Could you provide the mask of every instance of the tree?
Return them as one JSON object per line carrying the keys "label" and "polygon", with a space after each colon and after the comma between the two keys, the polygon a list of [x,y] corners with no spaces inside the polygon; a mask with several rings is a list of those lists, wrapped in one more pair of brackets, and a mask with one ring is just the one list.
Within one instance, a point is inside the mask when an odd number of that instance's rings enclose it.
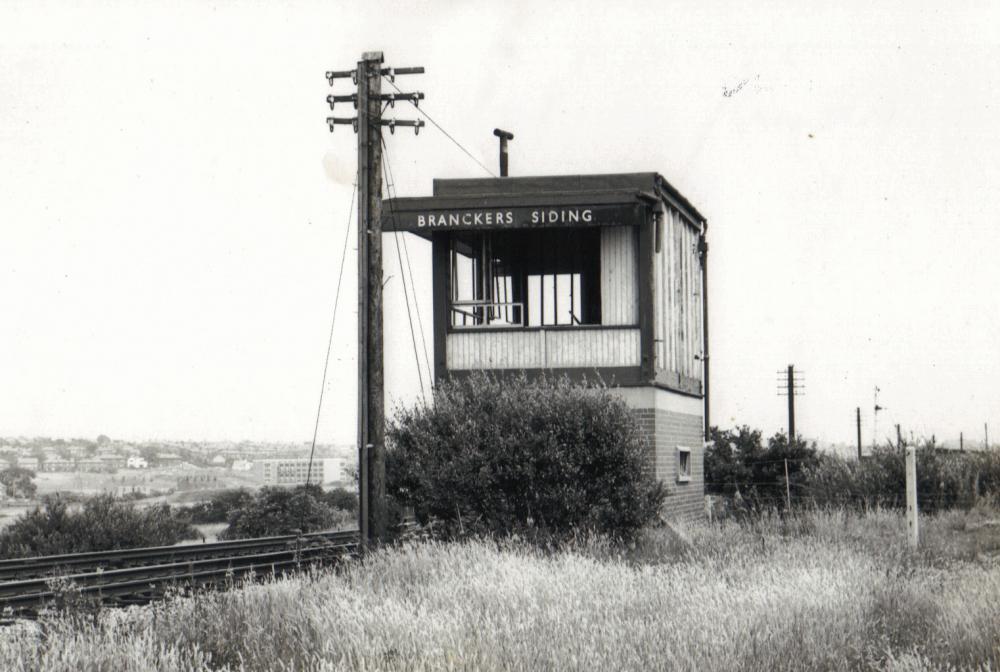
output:
{"label": "tree", "polygon": [[172,545],[183,539],[197,538],[198,534],[183,517],[175,515],[167,504],[139,509],[133,504],[109,495],[101,495],[87,499],[80,510],[71,510],[65,501],[52,497],[44,498],[42,505],[23,515],[0,533],[0,557],[19,557],[109,550],[150,546]]}
{"label": "tree", "polygon": [[19,498],[30,499],[34,497],[37,491],[37,487],[33,481],[36,475],[34,471],[19,467],[10,467],[0,472],[0,482],[3,486],[6,496]]}
{"label": "tree", "polygon": [[277,487],[265,487],[258,491],[251,502],[231,512],[228,527],[219,538],[235,539],[286,535],[301,532],[311,532],[331,529],[346,522],[347,514],[339,514],[324,502],[322,490],[316,484],[288,489]]}
{"label": "tree", "polygon": [[439,519],[452,529],[500,535],[523,533],[561,539],[579,532],[593,531],[623,538],[630,537],[657,515],[665,494],[663,486],[648,474],[648,447],[629,408],[602,385],[574,385],[567,378],[528,380],[524,374],[511,379],[480,373],[461,379],[444,381],[435,388],[432,404],[400,409],[387,430],[386,490],[400,506],[412,506],[420,522]]}
{"label": "tree", "polygon": [[768,439],[766,446],[762,445],[762,433],[745,425],[731,430],[720,430],[713,426],[710,433],[713,443],[705,452],[705,481],[706,491],[713,494],[735,495],[738,490],[741,497],[755,506],[783,506],[786,498],[785,465],[787,460],[789,490],[793,501],[802,497],[807,474],[819,461],[815,444],[810,445],[798,438],[790,444],[785,433],[778,433]]}

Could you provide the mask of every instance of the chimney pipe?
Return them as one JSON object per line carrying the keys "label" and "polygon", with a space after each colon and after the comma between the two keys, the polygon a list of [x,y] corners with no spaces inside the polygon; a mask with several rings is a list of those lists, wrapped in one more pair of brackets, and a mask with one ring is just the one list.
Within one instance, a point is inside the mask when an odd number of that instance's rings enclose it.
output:
{"label": "chimney pipe", "polygon": [[508,150],[507,143],[514,138],[514,134],[495,127],[493,134],[500,140],[499,151],[500,177],[508,177]]}

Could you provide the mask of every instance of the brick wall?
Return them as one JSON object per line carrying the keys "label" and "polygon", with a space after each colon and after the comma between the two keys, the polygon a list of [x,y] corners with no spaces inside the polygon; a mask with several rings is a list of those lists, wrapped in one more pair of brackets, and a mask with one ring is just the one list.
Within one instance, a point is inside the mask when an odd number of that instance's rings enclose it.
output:
{"label": "brick wall", "polygon": [[[668,494],[664,507],[664,514],[668,519],[691,520],[704,516],[704,474],[703,417],[699,415],[677,412],[660,408],[650,408],[638,407],[633,410],[643,434],[647,437],[649,448],[648,468],[650,473],[665,484]],[[678,482],[678,445],[690,449],[690,481]]]}

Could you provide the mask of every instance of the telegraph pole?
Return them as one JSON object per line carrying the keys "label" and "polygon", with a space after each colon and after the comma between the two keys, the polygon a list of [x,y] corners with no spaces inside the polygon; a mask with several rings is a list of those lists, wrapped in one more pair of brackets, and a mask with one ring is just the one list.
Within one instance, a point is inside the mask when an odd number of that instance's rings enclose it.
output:
{"label": "telegraph pole", "polygon": [[788,402],[788,413],[789,443],[790,448],[796,436],[795,425],[794,390],[794,366],[789,364],[787,368]]}
{"label": "telegraph pole", "polygon": [[351,77],[357,85],[356,94],[326,97],[332,111],[337,102],[351,102],[357,111],[354,118],[328,117],[327,122],[331,133],[338,124],[351,124],[358,136],[358,338],[359,344],[358,375],[359,532],[362,545],[385,539],[387,524],[387,511],[385,495],[385,444],[383,331],[382,228],[381,219],[382,197],[382,126],[388,126],[393,133],[396,126],[410,126],[418,133],[423,121],[382,120],[383,102],[392,105],[398,100],[406,100],[416,105],[424,94],[381,94],[381,81],[384,76],[393,81],[396,74],[422,74],[423,67],[401,69],[383,68],[383,52],[365,52],[355,70],[326,72],[331,87],[336,79]]}
{"label": "telegraph pole", "polygon": [[860,407],[856,407],[856,419],[857,441],[857,451],[859,463],[862,458],[862,449],[861,426],[861,422]]}
{"label": "telegraph pole", "polygon": [[[794,398],[805,388],[801,381],[796,382],[794,365],[789,364],[785,372],[779,372],[779,387],[778,392],[779,396],[788,396],[788,445],[791,447],[796,437],[795,424],[795,411]],[[786,377],[781,378],[782,374]],[[781,390],[784,385],[784,391]]]}

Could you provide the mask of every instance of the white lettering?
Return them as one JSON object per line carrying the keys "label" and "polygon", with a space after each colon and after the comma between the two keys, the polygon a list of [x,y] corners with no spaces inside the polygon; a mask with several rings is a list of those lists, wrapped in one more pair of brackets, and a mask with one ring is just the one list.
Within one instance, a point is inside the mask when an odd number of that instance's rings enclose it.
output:
{"label": "white lettering", "polygon": [[425,216],[421,215],[417,215],[417,222],[418,228],[422,228],[426,226],[426,221]]}

